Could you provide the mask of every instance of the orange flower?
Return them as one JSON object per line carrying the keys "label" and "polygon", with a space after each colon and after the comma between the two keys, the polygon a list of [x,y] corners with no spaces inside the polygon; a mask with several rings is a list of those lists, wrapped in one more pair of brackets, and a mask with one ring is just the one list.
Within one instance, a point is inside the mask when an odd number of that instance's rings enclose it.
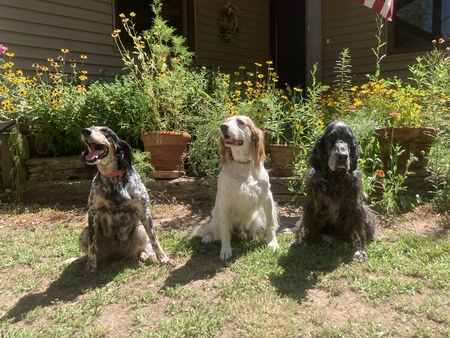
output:
{"label": "orange flower", "polygon": [[401,115],[399,113],[395,112],[394,112],[390,114],[391,117],[396,118],[400,118]]}
{"label": "orange flower", "polygon": [[379,169],[377,169],[375,173],[377,173],[375,174],[381,178],[384,178],[385,176],[385,174],[383,170]]}

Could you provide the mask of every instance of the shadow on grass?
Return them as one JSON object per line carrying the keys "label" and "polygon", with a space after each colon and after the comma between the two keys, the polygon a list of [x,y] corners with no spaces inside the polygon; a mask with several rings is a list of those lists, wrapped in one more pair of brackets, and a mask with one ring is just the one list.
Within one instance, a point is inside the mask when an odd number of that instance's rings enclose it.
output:
{"label": "shadow on grass", "polygon": [[23,320],[26,314],[39,307],[44,307],[49,306],[57,302],[72,302],[87,291],[105,286],[124,270],[128,268],[138,268],[139,264],[138,260],[128,260],[130,259],[101,261],[100,260],[97,274],[84,274],[84,270],[86,261],[86,257],[84,257],[66,266],[57,280],[53,281],[44,291],[25,295],[13,306],[1,320],[10,320],[14,323]]}
{"label": "shadow on grass", "polygon": [[186,263],[178,266],[173,269],[165,282],[163,287],[173,287],[177,285],[185,285],[194,281],[211,279],[215,277],[217,273],[223,271],[231,265],[238,259],[243,256],[262,247],[266,247],[265,239],[261,236],[251,240],[240,240],[235,237],[232,238],[231,244],[233,251],[233,255],[231,259],[223,262],[220,258],[221,242],[217,241],[206,243],[202,243],[201,238],[190,235],[179,241],[173,251],[176,252],[181,252],[187,248],[192,250]]}
{"label": "shadow on grass", "polygon": [[282,267],[282,273],[274,273],[269,276],[270,280],[280,295],[286,296],[300,302],[304,300],[308,295],[308,290],[314,287],[320,280],[322,276],[330,273],[343,264],[347,264],[353,261],[353,253],[347,245],[343,243],[336,246],[331,246],[324,243],[318,243],[290,249],[278,258],[278,265]]}

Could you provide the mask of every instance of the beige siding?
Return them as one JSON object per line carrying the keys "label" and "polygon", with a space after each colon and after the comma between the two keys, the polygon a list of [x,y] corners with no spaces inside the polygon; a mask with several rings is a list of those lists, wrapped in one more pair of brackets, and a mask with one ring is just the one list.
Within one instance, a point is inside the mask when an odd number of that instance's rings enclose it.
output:
{"label": "beige siding", "polygon": [[[32,72],[31,64],[35,63],[46,64],[47,58],[55,58],[61,55],[60,48],[70,49],[68,59],[77,59],[83,54],[89,56],[82,67],[92,75],[96,74],[101,70],[105,70],[109,76],[121,72],[122,63],[113,43],[111,35],[113,28],[113,0],[0,0],[0,43],[8,46],[10,51],[15,53],[16,68]],[[238,4],[241,12],[238,18],[240,31],[232,43],[226,44],[218,38],[219,30],[218,20],[222,14],[225,2],[221,0],[196,0],[196,64],[220,69],[225,72],[237,70],[239,66],[244,65],[253,70],[255,62],[266,62],[269,58],[269,5],[267,1],[259,1],[259,5],[253,5],[253,1]]]}
{"label": "beige siding", "polygon": [[100,69],[106,70],[108,75],[120,72],[122,66],[120,58],[114,48],[111,33],[113,31],[112,0],[61,0],[57,1],[27,0],[0,0],[0,42],[7,46],[11,52],[15,53],[15,68],[32,71],[31,64],[36,63],[47,65],[46,58],[56,58],[61,55],[60,48],[66,48],[70,50],[67,58],[80,60],[80,55],[87,55],[88,59],[84,62],[83,69],[87,70],[89,74],[97,74]]}
{"label": "beige siding", "polygon": [[218,21],[222,14],[224,9],[225,1],[219,0],[207,0],[203,1],[197,0],[196,12],[197,22],[197,48],[196,52],[198,65],[215,68],[219,67],[223,72],[231,72],[238,70],[239,66],[246,66],[249,71],[255,68],[254,62],[265,63],[269,58],[270,29],[269,20],[269,5],[268,1],[259,1],[259,5],[253,5],[253,1],[237,2],[241,13],[238,17],[239,29],[240,31],[236,34],[233,42],[227,44],[220,40],[219,35],[219,28]]}
{"label": "beige siding", "polygon": [[[360,4],[355,0],[324,0],[322,33],[323,39],[323,57],[322,61],[323,79],[324,83],[332,83],[335,75],[333,69],[341,51],[345,48],[350,48],[352,71],[356,81],[364,81],[367,79],[366,74],[374,74],[375,70],[376,58],[371,48],[376,48],[377,41],[375,36],[377,32],[376,21],[376,15],[374,11]],[[410,76],[407,66],[413,64],[416,54],[406,54],[402,55],[388,55],[382,60],[381,67],[381,77],[391,77],[396,76],[404,78]],[[384,42],[386,33],[389,27],[384,19],[385,25],[382,32]],[[381,54],[386,54],[386,45],[382,50]]]}

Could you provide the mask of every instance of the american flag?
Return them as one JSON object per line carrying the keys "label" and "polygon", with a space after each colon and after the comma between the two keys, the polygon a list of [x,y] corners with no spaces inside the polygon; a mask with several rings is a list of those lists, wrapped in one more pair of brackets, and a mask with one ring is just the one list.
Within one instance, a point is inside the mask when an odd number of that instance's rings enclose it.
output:
{"label": "american flag", "polygon": [[379,13],[389,21],[392,21],[393,6],[394,0],[357,0],[362,4],[370,8]]}

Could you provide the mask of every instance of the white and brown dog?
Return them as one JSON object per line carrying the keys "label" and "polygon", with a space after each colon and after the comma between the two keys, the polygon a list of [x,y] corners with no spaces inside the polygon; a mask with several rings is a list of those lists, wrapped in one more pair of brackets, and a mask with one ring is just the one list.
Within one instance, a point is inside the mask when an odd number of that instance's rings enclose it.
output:
{"label": "white and brown dog", "polygon": [[221,246],[220,259],[225,260],[232,258],[231,237],[233,233],[243,240],[265,231],[267,244],[271,248],[278,248],[276,233],[278,226],[278,220],[276,208],[270,188],[269,177],[263,165],[265,160],[264,139],[262,131],[255,126],[251,119],[245,116],[233,116],[225,121],[220,127],[221,132],[220,139],[220,166],[221,170],[218,180],[218,188],[215,205],[212,211],[212,220],[207,224],[196,228],[194,232],[195,236],[202,237],[203,243],[221,239]]}

